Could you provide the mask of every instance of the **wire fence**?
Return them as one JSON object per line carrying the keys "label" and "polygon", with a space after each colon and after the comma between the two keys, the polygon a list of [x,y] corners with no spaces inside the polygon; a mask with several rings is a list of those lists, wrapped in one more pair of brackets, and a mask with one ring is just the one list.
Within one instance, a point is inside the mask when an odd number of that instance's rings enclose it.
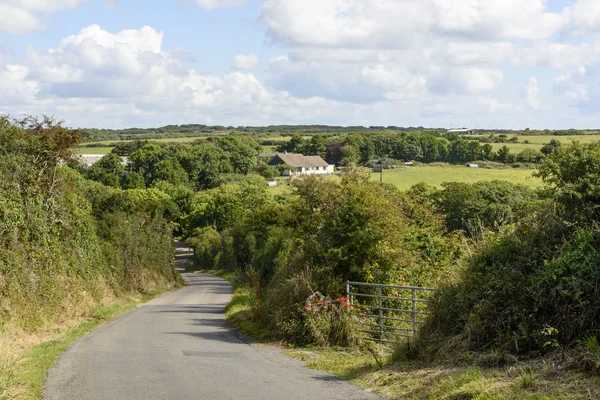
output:
{"label": "wire fence", "polygon": [[404,338],[413,339],[417,334],[419,325],[423,323],[423,318],[428,314],[427,305],[430,296],[436,289],[427,288],[355,282],[347,281],[346,286],[347,299],[351,307],[357,309],[357,315],[362,317],[361,323],[364,327],[361,331],[369,335],[368,339],[383,343],[392,343]]}

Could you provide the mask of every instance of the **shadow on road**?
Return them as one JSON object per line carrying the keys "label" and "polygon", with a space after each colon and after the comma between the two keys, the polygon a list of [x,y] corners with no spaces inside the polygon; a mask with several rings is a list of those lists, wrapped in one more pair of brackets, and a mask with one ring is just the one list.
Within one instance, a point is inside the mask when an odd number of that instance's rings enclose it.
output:
{"label": "shadow on road", "polygon": [[223,328],[228,328],[229,326],[226,320],[220,319],[215,319],[204,318],[200,319],[193,319],[191,325],[204,326],[216,327]]}
{"label": "shadow on road", "polygon": [[238,337],[234,331],[230,330],[225,330],[221,331],[199,332],[168,332],[168,334],[173,335],[183,335],[196,338],[205,340],[222,342],[227,343],[246,343]]}
{"label": "shadow on road", "polygon": [[185,313],[189,314],[193,313],[206,314],[218,314],[223,315],[224,313],[225,304],[221,305],[178,305],[158,306],[154,306],[155,310],[149,311],[152,313]]}

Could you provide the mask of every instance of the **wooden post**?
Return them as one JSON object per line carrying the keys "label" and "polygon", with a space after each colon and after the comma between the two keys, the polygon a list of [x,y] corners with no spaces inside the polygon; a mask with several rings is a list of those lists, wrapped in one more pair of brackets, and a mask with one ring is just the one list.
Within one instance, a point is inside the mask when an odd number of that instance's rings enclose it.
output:
{"label": "wooden post", "polygon": [[413,338],[416,338],[417,332],[417,318],[416,297],[416,289],[413,288],[411,291],[412,305],[412,316],[413,334]]}
{"label": "wooden post", "polygon": [[382,343],[383,341],[383,320],[382,299],[382,290],[381,286],[377,286],[377,296],[379,312],[379,338]]}

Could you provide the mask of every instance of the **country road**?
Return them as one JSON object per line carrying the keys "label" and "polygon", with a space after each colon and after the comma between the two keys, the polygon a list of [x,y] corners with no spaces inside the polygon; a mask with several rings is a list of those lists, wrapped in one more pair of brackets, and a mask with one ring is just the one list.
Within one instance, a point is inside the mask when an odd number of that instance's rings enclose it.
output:
{"label": "country road", "polygon": [[[232,289],[228,281],[206,274],[183,274],[190,286],[157,298],[75,342],[59,359],[56,365],[49,372],[43,400],[103,400],[196,399],[219,400],[239,399],[250,400],[330,400],[378,399],[380,398],[334,376],[304,368],[302,363],[285,356],[279,349],[252,344],[244,337],[228,327],[224,314],[224,308],[231,298]],[[178,265],[181,269],[189,259],[190,253],[180,246],[178,250]]]}

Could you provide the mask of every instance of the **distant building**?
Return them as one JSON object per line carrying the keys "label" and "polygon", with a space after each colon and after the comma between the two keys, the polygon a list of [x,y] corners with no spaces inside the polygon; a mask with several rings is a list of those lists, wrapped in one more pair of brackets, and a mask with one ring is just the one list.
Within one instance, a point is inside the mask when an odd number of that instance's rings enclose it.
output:
{"label": "distant building", "polygon": [[446,132],[452,133],[456,133],[464,135],[473,134],[477,133],[475,132],[477,131],[473,129],[469,129],[463,128],[465,129],[451,129]]}
{"label": "distant building", "polygon": [[290,167],[290,169],[282,173],[285,176],[315,175],[313,174],[324,175],[334,173],[334,166],[330,165],[319,156],[305,156],[301,154],[293,154],[276,154],[269,162],[270,166],[286,165]]}
{"label": "distant building", "polygon": [[[76,156],[84,165],[88,166],[88,167],[93,165],[102,159],[106,154],[81,154]],[[121,157],[122,163],[124,165],[128,165],[128,158],[126,157]]]}
{"label": "distant building", "polygon": [[479,168],[479,165],[477,164],[473,164],[471,163],[466,165],[468,166],[466,167],[471,168]]}

